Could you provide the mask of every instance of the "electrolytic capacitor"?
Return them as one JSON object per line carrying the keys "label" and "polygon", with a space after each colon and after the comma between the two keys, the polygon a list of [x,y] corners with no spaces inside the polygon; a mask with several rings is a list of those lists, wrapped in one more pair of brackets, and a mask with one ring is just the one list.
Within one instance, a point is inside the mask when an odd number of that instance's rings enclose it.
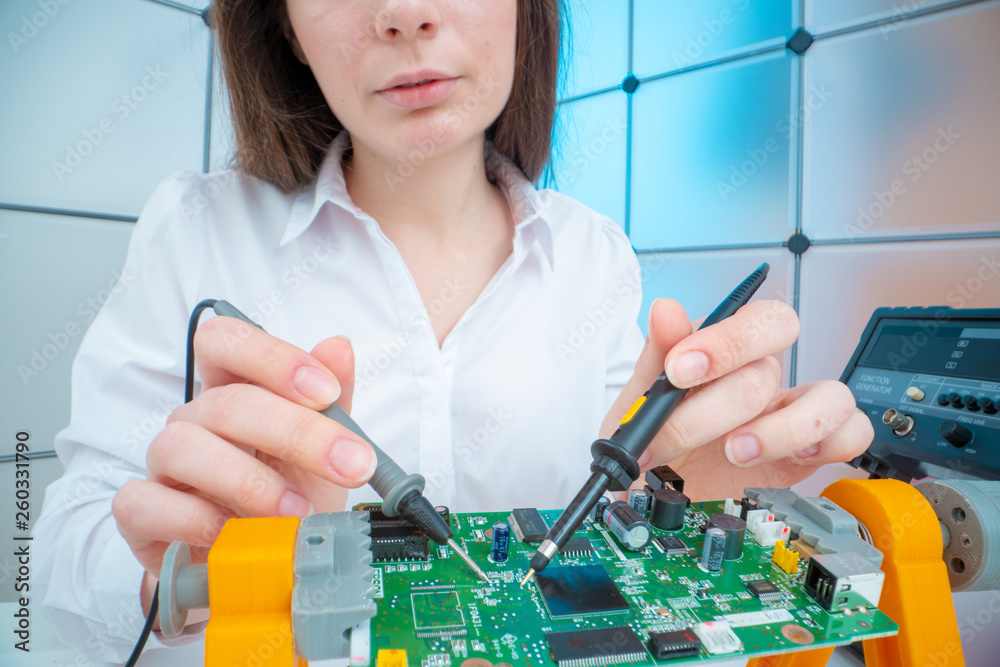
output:
{"label": "electrolytic capacitor", "polygon": [[649,512],[652,498],[652,494],[648,491],[644,489],[635,489],[630,492],[629,499],[629,504],[640,516],[645,518]]}
{"label": "electrolytic capacitor", "polygon": [[724,556],[725,560],[732,560],[739,559],[742,555],[742,550],[744,541],[746,526],[746,522],[736,516],[727,514],[715,514],[710,517],[708,526],[722,529],[726,535],[726,540]]}
{"label": "electrolytic capacitor", "polygon": [[670,489],[655,490],[652,496],[652,506],[650,516],[650,522],[655,526],[663,530],[674,531],[683,528],[688,498],[683,493]]}
{"label": "electrolytic capacitor", "polygon": [[633,551],[638,551],[646,547],[651,540],[652,534],[651,526],[637,514],[629,504],[622,501],[616,501],[608,505],[604,515],[604,520],[608,527],[615,535],[624,547]]}
{"label": "electrolytic capacitor", "polygon": [[706,530],[701,566],[706,570],[710,572],[716,572],[721,571],[724,557],[726,538],[726,533],[721,528],[711,527]]}
{"label": "electrolytic capacitor", "polygon": [[510,526],[504,522],[496,522],[492,528],[492,550],[491,557],[494,562],[505,562],[508,556],[510,537]]}
{"label": "electrolytic capacitor", "polygon": [[589,518],[598,523],[603,521],[604,514],[606,509],[610,503],[610,501],[606,496],[602,496],[597,500]]}

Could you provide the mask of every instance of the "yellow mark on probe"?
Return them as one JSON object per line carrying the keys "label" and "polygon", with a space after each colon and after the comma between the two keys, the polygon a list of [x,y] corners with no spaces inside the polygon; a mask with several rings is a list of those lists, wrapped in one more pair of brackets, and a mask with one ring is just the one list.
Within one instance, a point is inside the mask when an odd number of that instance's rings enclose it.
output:
{"label": "yellow mark on probe", "polygon": [[623,417],[621,421],[620,420],[620,425],[623,425],[629,422],[646,400],[646,396],[645,394],[636,400]]}

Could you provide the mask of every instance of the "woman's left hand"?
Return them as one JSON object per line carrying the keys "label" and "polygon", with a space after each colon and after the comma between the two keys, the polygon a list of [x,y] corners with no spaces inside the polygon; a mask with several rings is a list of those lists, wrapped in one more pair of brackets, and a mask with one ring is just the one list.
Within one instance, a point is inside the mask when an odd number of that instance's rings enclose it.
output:
{"label": "woman's left hand", "polygon": [[786,487],[803,480],[823,464],[849,460],[865,451],[874,435],[870,420],[855,408],[855,400],[846,385],[832,380],[812,382],[789,389],[781,389],[781,366],[773,356],[786,350],[796,339],[800,328],[796,312],[784,302],[761,300],[746,305],[729,318],[697,332],[678,302],[659,298],[652,304],[647,339],[634,373],[603,422],[599,436],[606,437],[613,433],[625,412],[665,369],[674,386],[692,388],[639,460],[643,471],[667,463],[686,480],[685,492],[695,500],[713,500],[742,495],[745,487]]}

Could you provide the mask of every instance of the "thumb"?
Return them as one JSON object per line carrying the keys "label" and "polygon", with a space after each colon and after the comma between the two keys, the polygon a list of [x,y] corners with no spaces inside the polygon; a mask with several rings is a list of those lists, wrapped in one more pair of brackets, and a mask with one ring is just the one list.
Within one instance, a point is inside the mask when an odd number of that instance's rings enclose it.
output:
{"label": "thumb", "polygon": [[664,372],[666,355],[673,346],[692,333],[692,324],[684,309],[676,300],[659,298],[651,304],[648,331],[644,347],[637,361],[633,374],[614,403],[603,423],[600,432],[600,437],[605,438],[615,431],[621,419],[634,402],[646,391],[657,377]]}
{"label": "thumb", "polygon": [[344,411],[350,414],[355,380],[355,361],[353,349],[351,342],[346,336],[334,336],[319,342],[310,353],[335,375],[341,386],[341,393],[336,402]]}

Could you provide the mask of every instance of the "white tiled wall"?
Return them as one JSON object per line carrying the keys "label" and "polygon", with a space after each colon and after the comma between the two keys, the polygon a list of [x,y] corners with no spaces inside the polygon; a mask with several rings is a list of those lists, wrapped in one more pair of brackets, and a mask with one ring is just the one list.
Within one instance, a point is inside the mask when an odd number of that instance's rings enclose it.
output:
{"label": "white tiled wall", "polygon": [[[1000,278],[991,272],[1000,247],[1000,2],[756,0],[571,0],[573,59],[563,87],[554,164],[557,187],[619,222],[630,234],[644,270],[643,327],[650,300],[659,295],[678,299],[694,319],[705,314],[744,276],[764,260],[773,267],[760,296],[798,304],[803,327],[797,354],[783,357],[786,384],[838,377],[870,314],[881,305],[944,305],[1000,308]],[[70,324],[86,325],[78,305],[98,296],[123,259],[131,223],[155,185],[176,170],[226,166],[234,145],[217,66],[214,70],[209,156],[205,156],[205,96],[210,36],[199,16],[150,0],[58,1],[58,11],[40,16],[38,0],[8,0],[0,4],[0,91],[0,304],[0,455],[16,430],[27,428],[35,444],[47,442],[68,419],[68,372],[78,333],[26,384],[16,371]],[[991,664],[1000,645],[996,633],[976,632],[964,637],[968,664]],[[801,24],[819,38],[801,57],[782,47]],[[797,260],[782,244],[798,229],[818,242]],[[813,492],[850,469],[834,466],[800,487]],[[958,595],[962,613],[973,618],[992,598]],[[36,465],[40,485],[59,473],[59,462],[52,458]],[[101,219],[25,212],[39,207],[92,213]],[[641,83],[631,96],[618,88],[631,70]],[[64,171],[68,146],[86,154]],[[982,236],[974,241],[953,238],[970,232]],[[200,9],[208,0],[180,0]],[[970,297],[953,298],[963,285]],[[930,233],[934,241],[908,240]]]}

